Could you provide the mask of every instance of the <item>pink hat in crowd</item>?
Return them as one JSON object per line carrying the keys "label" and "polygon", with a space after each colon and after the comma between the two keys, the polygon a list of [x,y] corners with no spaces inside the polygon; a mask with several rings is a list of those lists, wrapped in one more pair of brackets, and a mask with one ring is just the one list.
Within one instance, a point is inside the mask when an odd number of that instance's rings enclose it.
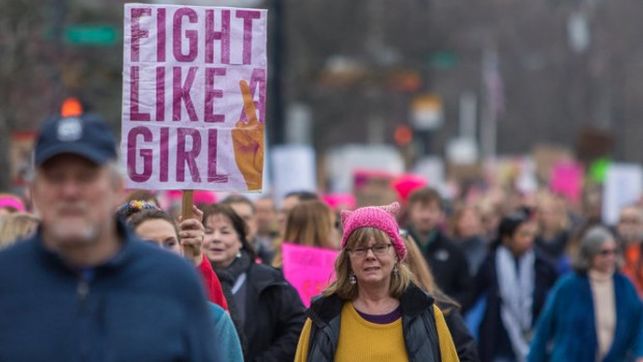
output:
{"label": "pink hat in crowd", "polygon": [[352,232],[360,228],[368,227],[377,229],[386,233],[389,237],[399,259],[402,260],[406,257],[407,250],[405,245],[399,234],[399,228],[395,216],[399,213],[400,205],[397,201],[385,206],[375,206],[359,208],[353,211],[345,210],[341,212],[341,216],[344,229],[340,247],[345,248],[348,239]]}
{"label": "pink hat in crowd", "polygon": [[403,174],[398,177],[391,182],[391,185],[397,193],[399,200],[405,203],[407,202],[409,197],[412,192],[420,188],[424,187],[428,185],[427,179],[421,176],[413,174]]}
{"label": "pink hat in crowd", "polygon": [[356,201],[355,196],[349,193],[328,193],[330,194],[325,194],[321,196],[323,201],[331,208],[335,210],[354,209],[356,205]]}
{"label": "pink hat in crowd", "polygon": [[15,211],[23,212],[26,210],[24,204],[20,198],[14,195],[8,194],[0,194],[0,208],[11,208],[17,210]]}

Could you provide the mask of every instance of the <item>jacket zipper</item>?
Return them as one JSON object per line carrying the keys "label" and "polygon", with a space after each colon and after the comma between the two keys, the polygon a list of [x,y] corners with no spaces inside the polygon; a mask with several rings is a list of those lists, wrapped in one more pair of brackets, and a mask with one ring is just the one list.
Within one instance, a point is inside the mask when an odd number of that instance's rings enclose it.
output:
{"label": "jacket zipper", "polygon": [[90,287],[89,280],[83,275],[81,275],[78,282],[76,291],[79,304],[79,312],[81,333],[81,337],[84,341],[80,343],[80,361],[89,361],[90,352],[87,337],[89,330],[87,329],[88,325],[88,318],[90,318],[86,304],[87,298],[90,292]]}
{"label": "jacket zipper", "polygon": [[88,295],[90,290],[88,281],[84,278],[81,277],[77,286],[77,294],[78,298],[81,303],[81,305],[84,305],[84,303]]}

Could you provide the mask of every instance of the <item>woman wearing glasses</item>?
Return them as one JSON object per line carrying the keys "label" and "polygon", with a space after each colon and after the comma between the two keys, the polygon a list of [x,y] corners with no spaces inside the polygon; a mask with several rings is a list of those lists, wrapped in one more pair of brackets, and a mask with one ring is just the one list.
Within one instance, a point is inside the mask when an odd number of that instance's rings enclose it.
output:
{"label": "woman wearing glasses", "polygon": [[300,336],[295,361],[447,361],[457,361],[458,357],[450,334],[441,311],[434,305],[433,298],[416,286],[413,277],[404,261],[407,251],[404,243],[400,236],[395,216],[399,210],[399,203],[394,203],[385,207],[367,207],[341,213],[344,231],[341,243],[341,250],[335,264],[336,279],[310,307],[307,320]]}
{"label": "woman wearing glasses", "polygon": [[606,227],[594,226],[587,231],[581,240],[578,257],[575,263],[575,271],[560,279],[548,297],[546,305],[537,324],[529,355],[529,361],[630,361],[636,358],[643,359],[643,307],[631,282],[616,270],[617,254],[617,246],[614,236]]}

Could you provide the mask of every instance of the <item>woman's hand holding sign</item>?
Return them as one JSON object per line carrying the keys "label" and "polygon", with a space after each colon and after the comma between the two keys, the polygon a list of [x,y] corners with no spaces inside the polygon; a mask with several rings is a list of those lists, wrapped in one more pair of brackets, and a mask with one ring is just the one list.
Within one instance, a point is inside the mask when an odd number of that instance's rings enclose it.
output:
{"label": "woman's hand holding sign", "polygon": [[181,215],[178,220],[179,237],[180,243],[183,249],[185,257],[192,261],[193,264],[197,266],[200,265],[203,259],[202,246],[205,233],[205,229],[202,223],[203,215],[203,211],[202,211],[192,204],[192,217],[188,218],[185,218]]}
{"label": "woman's hand holding sign", "polygon": [[249,191],[260,190],[262,186],[263,165],[264,157],[264,123],[258,119],[254,102],[248,84],[245,80],[241,80],[239,83],[243,99],[243,107],[247,122],[239,120],[232,130],[232,137],[236,163],[243,176]]}

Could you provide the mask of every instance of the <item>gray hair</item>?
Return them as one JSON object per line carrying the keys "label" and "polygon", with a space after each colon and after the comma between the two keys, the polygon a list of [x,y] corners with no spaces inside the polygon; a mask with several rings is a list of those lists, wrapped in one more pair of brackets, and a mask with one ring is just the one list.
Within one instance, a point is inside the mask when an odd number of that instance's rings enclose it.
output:
{"label": "gray hair", "polygon": [[605,226],[598,225],[590,228],[582,236],[578,253],[573,264],[575,270],[582,272],[587,272],[591,267],[593,258],[600,253],[602,245],[609,240],[615,240],[614,234]]}

